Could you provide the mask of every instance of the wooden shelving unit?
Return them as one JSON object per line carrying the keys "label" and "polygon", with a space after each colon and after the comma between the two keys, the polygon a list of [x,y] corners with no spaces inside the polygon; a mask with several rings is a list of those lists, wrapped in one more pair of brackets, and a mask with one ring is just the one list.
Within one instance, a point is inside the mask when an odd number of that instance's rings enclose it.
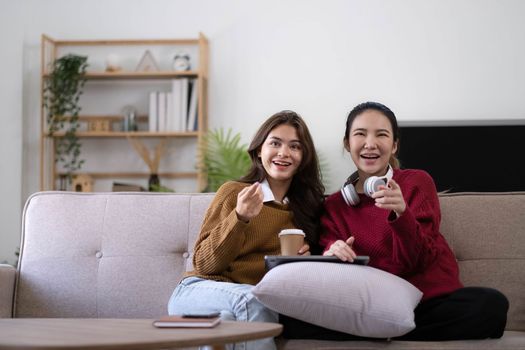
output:
{"label": "wooden shelving unit", "polygon": [[[200,157],[199,148],[207,131],[208,117],[207,95],[208,77],[208,53],[209,49],[208,40],[203,34],[199,34],[197,39],[158,39],[136,40],[55,40],[46,35],[42,35],[41,60],[41,96],[43,101],[45,79],[49,76],[51,64],[56,59],[68,53],[87,55],[89,64],[86,76],[87,82],[84,88],[98,89],[89,86],[90,82],[100,81],[106,84],[118,84],[117,89],[123,84],[127,85],[147,81],[163,81],[168,82],[174,79],[185,78],[193,79],[198,83],[197,122],[198,128],[194,131],[163,131],[153,132],[141,130],[137,131],[77,131],[77,136],[86,142],[94,142],[101,139],[113,139],[117,142],[126,142],[131,138],[137,138],[149,140],[187,140],[192,143],[197,156],[194,163],[198,165]],[[194,48],[198,62],[192,62],[191,70],[185,71],[172,71],[166,64],[157,71],[135,71],[132,66],[116,72],[106,72],[101,66],[100,53],[98,57],[99,62],[91,62],[91,56],[88,52],[100,49],[115,52],[123,51],[123,57],[128,49],[136,47],[144,51],[155,47],[166,51],[175,50],[179,47]],[[45,110],[43,106],[41,110],[40,173],[40,184],[41,190],[57,190],[60,176],[64,174],[57,166],[55,160],[56,140],[64,136],[64,132],[56,132],[49,135]],[[204,189],[206,182],[206,175],[201,171],[202,167],[197,166],[195,171],[189,171],[173,169],[168,171],[159,171],[159,178],[174,179],[186,178],[195,179],[195,192]],[[133,169],[121,169],[122,171],[86,171],[93,179],[129,178],[148,178],[150,173]],[[88,122],[94,118],[104,118],[112,123],[120,123],[124,117],[117,115],[79,115],[79,122]],[[118,153],[113,155],[109,151],[96,157],[119,157]],[[137,120],[143,123],[148,121],[148,115],[140,115]],[[96,103],[104,106],[105,100],[101,97]],[[129,144],[129,153],[135,153],[133,147]],[[80,156],[87,164],[91,159]],[[79,104],[82,106],[82,97]]]}

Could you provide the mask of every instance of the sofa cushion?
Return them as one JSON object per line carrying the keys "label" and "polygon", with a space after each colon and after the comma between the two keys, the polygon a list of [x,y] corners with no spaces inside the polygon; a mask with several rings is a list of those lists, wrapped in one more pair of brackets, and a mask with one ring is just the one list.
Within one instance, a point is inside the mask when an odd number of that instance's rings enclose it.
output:
{"label": "sofa cushion", "polygon": [[33,195],[28,199],[24,212],[22,245],[17,284],[15,311],[15,317],[51,317],[152,318],[167,314],[167,304],[170,296],[185,271],[191,268],[191,254],[206,209],[213,198],[213,194],[131,193],[121,192],[107,193],[42,192]]}
{"label": "sofa cushion", "polygon": [[525,330],[525,295],[524,291],[525,268],[525,192],[508,193],[456,193],[440,194],[440,203],[442,211],[441,231],[454,252],[458,261],[460,272],[460,278],[465,286],[479,286],[495,288],[502,292],[509,300],[510,306],[506,330]]}
{"label": "sofa cushion", "polygon": [[521,350],[525,349],[525,334],[522,332],[510,331],[506,331],[503,337],[499,339],[465,340],[445,341],[404,341],[396,340],[392,341],[378,340],[357,340],[341,341],[323,340],[301,339],[285,339],[281,337],[277,338],[277,345],[279,350],[302,350],[307,349],[340,350],[372,350],[376,349],[389,350],[491,350]]}
{"label": "sofa cushion", "polygon": [[264,304],[271,309],[288,316],[327,328],[360,336],[386,338],[403,335],[414,328],[414,310],[423,295],[417,288],[399,277],[371,267],[346,264],[338,264],[319,262],[296,262],[278,266],[269,271],[253,290],[253,294]]}

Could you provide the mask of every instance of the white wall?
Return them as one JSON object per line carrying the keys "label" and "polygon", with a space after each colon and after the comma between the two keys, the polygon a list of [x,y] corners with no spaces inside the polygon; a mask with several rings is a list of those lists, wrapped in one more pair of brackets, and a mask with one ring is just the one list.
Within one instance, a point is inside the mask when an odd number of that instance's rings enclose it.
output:
{"label": "white wall", "polygon": [[15,250],[19,243],[19,233],[22,198],[21,194],[22,188],[22,82],[23,32],[23,3],[13,2],[7,5],[8,1],[1,0],[0,5],[0,41],[2,45],[0,63],[0,206],[0,263],[4,261],[15,263]]}
{"label": "white wall", "polygon": [[[307,120],[319,149],[330,165],[329,191],[336,190],[353,167],[349,158],[343,155],[341,144],[345,115],[355,105],[366,100],[382,101],[393,109],[401,121],[525,119],[525,105],[521,102],[525,94],[525,25],[522,19],[525,8],[525,2],[518,0],[373,0],[369,1],[337,0],[190,0],[108,0],[99,2],[74,0],[23,0],[27,13],[14,11],[8,23],[15,24],[31,17],[18,31],[25,31],[22,54],[19,41],[12,38],[4,46],[14,56],[7,72],[15,86],[21,82],[12,68],[23,62],[23,94],[10,90],[8,96],[2,94],[2,106],[7,102],[18,117],[23,97],[24,139],[24,185],[21,193],[7,185],[8,179],[2,170],[1,184],[11,191],[1,202],[20,204],[31,193],[38,190],[39,37],[44,32],[58,39],[133,38],[167,38],[194,37],[201,31],[210,39],[210,127],[230,127],[241,133],[247,143],[261,122],[274,112],[284,109],[294,109]],[[2,159],[4,164],[20,162],[20,128],[13,135],[4,128],[0,132],[3,147],[11,149]],[[1,210],[1,227],[17,227],[19,216]],[[12,245],[11,241],[1,238],[0,246]],[[1,1],[5,6],[13,7],[15,2]]]}

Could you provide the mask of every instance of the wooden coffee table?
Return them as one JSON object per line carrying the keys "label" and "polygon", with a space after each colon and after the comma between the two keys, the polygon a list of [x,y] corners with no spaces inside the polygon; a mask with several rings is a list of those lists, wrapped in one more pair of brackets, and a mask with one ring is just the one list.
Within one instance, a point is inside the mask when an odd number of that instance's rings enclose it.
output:
{"label": "wooden coffee table", "polygon": [[25,349],[29,350],[42,349],[88,349],[92,350],[109,349],[154,349],[188,347],[205,345],[222,346],[226,344],[277,336],[282,332],[282,325],[275,323],[224,321],[214,328],[156,328],[152,326],[152,319],[71,319],[45,318],[39,319],[21,318],[19,319],[0,319],[0,349]]}

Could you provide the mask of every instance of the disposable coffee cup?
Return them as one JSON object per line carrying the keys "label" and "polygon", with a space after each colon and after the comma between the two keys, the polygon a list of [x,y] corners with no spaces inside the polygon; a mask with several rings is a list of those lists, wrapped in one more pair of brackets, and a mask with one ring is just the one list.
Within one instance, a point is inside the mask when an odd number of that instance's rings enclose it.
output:
{"label": "disposable coffee cup", "polygon": [[304,241],[305,233],[300,229],[285,229],[280,232],[279,235],[281,247],[281,253],[283,256],[298,255],[298,250],[304,245]]}

